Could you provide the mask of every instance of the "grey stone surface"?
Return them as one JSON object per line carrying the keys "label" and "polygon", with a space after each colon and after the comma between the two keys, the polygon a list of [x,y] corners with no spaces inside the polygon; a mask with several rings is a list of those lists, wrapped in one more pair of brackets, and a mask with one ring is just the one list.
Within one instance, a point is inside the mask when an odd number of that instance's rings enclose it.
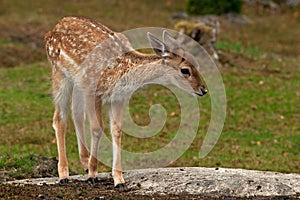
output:
{"label": "grey stone surface", "polygon": [[[131,192],[138,194],[179,194],[183,193],[188,194],[200,194],[214,196],[250,197],[259,196],[270,197],[279,196],[300,195],[300,174],[286,174],[275,172],[266,172],[250,170],[217,168],[205,168],[197,167],[187,168],[183,167],[181,168],[166,168],[152,169],[130,170],[124,172],[124,177],[129,188],[134,188]],[[50,185],[58,183],[58,178],[39,178],[41,179],[36,179],[13,181],[7,183],[28,184],[42,184],[46,183]],[[111,173],[99,173],[99,179],[111,179]],[[72,176],[69,179],[86,180],[88,176],[80,175]]]}

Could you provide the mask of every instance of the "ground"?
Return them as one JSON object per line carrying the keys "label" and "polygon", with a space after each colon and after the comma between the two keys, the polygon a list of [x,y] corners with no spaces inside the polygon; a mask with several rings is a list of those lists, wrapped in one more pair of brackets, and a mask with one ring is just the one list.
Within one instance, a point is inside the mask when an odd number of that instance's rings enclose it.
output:
{"label": "ground", "polygon": [[134,194],[129,191],[127,192],[121,192],[117,191],[113,188],[113,184],[111,180],[99,180],[102,182],[92,185],[85,181],[77,181],[71,182],[67,185],[63,186],[57,185],[30,186],[4,185],[0,185],[0,199],[40,199],[44,200],[49,199],[89,199],[93,200],[102,199],[107,199],[111,200],[118,199],[126,199],[130,200],[139,199],[143,200],[164,199],[170,200],[189,199],[209,200],[210,199],[231,200],[246,199],[269,200],[286,200],[299,199],[299,196],[282,196],[258,197],[260,196],[245,198],[239,198],[227,196],[223,196],[213,197],[209,195],[190,195],[186,194],[174,195],[165,194],[141,195]]}
{"label": "ground", "polygon": [[67,185],[58,185],[58,177],[50,178],[28,179],[15,181],[0,185],[0,198],[13,199],[24,197],[32,199],[131,199],[300,199],[300,175],[294,174],[286,174],[274,172],[266,172],[250,170],[218,168],[184,167],[176,168],[160,168],[133,170],[124,171],[124,177],[126,181],[126,187],[121,189],[114,189],[111,173],[100,173],[98,176],[99,183],[93,184],[87,181],[87,175],[79,175],[71,176]]}

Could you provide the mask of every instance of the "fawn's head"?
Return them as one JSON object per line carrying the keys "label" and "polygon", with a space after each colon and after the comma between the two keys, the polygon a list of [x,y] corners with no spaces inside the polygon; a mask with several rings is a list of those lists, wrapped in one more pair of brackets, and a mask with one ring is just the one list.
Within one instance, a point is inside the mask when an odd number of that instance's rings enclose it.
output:
{"label": "fawn's head", "polygon": [[201,96],[206,95],[207,91],[201,78],[199,70],[196,67],[197,62],[194,60],[193,56],[189,54],[179,47],[176,39],[171,36],[165,30],[163,33],[163,38],[164,42],[161,41],[148,32],[147,35],[149,41],[154,51],[161,58],[163,66],[169,69],[166,71],[168,72],[165,76],[170,82],[178,87],[183,90],[195,96]]}

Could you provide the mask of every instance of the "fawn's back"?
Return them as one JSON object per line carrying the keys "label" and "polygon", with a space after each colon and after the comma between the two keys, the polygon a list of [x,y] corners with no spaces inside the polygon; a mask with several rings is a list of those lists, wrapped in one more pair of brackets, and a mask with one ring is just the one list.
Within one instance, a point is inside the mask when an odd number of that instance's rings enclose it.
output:
{"label": "fawn's back", "polygon": [[[122,34],[116,33],[100,23],[92,20],[80,17],[66,17],[61,20],[54,28],[45,35],[46,50],[48,58],[52,66],[53,70],[59,71],[59,73],[52,73],[52,79],[61,79],[68,78],[76,81],[76,79],[81,81],[80,85],[89,84],[98,84],[97,89],[101,91],[108,91],[115,83],[127,70],[126,66],[128,64],[114,58],[122,56],[125,52],[129,52],[132,50],[129,41]],[[115,67],[123,64],[123,66],[116,69]],[[101,82],[102,84],[95,83],[97,81]]]}
{"label": "fawn's back", "polygon": [[98,44],[105,40],[114,35],[114,32],[105,26],[95,21],[89,19],[77,17],[66,17],[61,20],[53,29],[46,34],[45,38],[47,55],[51,61],[55,63],[63,58],[59,55],[66,54],[71,59],[78,65],[82,63],[87,56],[96,46]]}

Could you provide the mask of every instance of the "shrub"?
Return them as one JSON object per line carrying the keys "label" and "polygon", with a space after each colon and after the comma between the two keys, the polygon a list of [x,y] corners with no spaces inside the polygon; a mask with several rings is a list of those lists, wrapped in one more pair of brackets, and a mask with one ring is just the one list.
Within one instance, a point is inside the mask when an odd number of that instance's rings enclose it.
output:
{"label": "shrub", "polygon": [[240,13],[242,8],[243,0],[187,0],[186,3],[186,7],[185,9],[188,14],[195,15],[202,14],[200,15],[209,14],[215,14],[220,15],[226,13]]}

